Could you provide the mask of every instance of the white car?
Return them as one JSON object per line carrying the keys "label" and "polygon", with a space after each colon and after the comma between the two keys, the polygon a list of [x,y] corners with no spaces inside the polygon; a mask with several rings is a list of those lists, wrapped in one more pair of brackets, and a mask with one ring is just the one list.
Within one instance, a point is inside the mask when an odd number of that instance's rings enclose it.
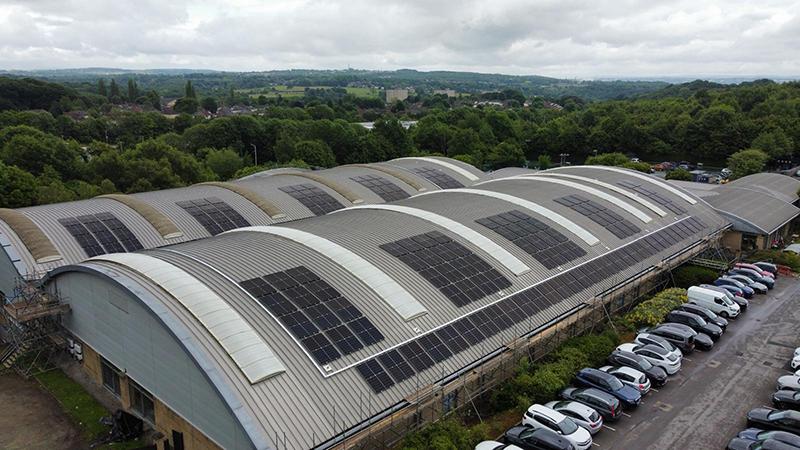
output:
{"label": "white car", "polygon": [[475,450],[524,450],[516,445],[510,444],[504,444],[500,442],[494,441],[484,441],[476,444]]}
{"label": "white car", "polygon": [[800,376],[796,375],[785,375],[778,378],[777,383],[776,390],[785,390],[800,391]]}
{"label": "white car", "polygon": [[796,369],[800,368],[800,347],[799,347],[794,350],[793,357],[790,363],[792,369]]}
{"label": "white car", "polygon": [[641,345],[656,345],[680,358],[684,357],[680,349],[679,349],[666,339],[658,335],[641,331],[635,338],[634,342]]}
{"label": "white car", "polygon": [[646,395],[649,391],[651,387],[651,383],[644,373],[631,367],[625,366],[617,366],[606,366],[600,367],[599,370],[606,372],[616,377],[624,384],[632,387],[638,390],[642,396]]}
{"label": "white car", "polygon": [[567,440],[572,443],[576,450],[588,450],[592,445],[592,438],[589,431],[579,426],[570,418],[552,409],[540,404],[533,404],[525,413],[522,420],[523,426],[529,426],[535,429],[545,428],[557,433]]}
{"label": "white car", "polygon": [[636,354],[642,357],[655,366],[661,367],[666,371],[668,375],[672,375],[678,372],[681,367],[681,358],[669,352],[658,346],[652,345],[642,345],[634,343],[626,343],[618,346],[616,350],[631,352]]}
{"label": "white car", "polygon": [[552,401],[544,405],[572,419],[578,425],[586,429],[590,434],[594,435],[601,429],[603,422],[602,417],[592,408],[583,404],[573,401]]}

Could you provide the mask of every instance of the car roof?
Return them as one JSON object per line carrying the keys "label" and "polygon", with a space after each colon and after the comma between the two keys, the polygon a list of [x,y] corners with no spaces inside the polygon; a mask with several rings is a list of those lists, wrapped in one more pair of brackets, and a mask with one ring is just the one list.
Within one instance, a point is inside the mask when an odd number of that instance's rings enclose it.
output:
{"label": "car roof", "polygon": [[542,415],[556,422],[560,422],[566,418],[563,414],[553,409],[541,404],[533,404],[528,408],[528,412],[537,414]]}
{"label": "car roof", "polygon": [[639,344],[633,343],[624,343],[617,346],[617,350],[623,351],[632,352],[635,348],[639,346]]}
{"label": "car roof", "polygon": [[559,401],[554,401],[544,405],[554,409],[555,405],[560,409],[564,409],[569,410],[575,412],[584,417],[590,416],[595,410],[581,403],[575,401],[569,400],[563,400]]}
{"label": "car roof", "polygon": [[616,367],[615,371],[628,374],[629,375],[636,377],[642,376],[645,374],[644,373],[636,369],[626,366],[621,366],[617,368]]}

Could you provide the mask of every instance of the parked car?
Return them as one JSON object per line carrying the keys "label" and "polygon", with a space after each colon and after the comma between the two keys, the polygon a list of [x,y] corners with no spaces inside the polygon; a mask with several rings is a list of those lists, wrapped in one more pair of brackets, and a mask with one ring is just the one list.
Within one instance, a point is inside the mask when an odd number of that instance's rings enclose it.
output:
{"label": "parked car", "polygon": [[784,389],[778,390],[772,394],[772,402],[775,407],[779,409],[788,409],[800,411],[800,391]]}
{"label": "parked car", "polygon": [[769,278],[773,280],[775,279],[775,274],[771,272],[762,269],[756,265],[749,263],[743,263],[742,262],[734,264],[734,268],[743,268],[752,270],[761,276]]}
{"label": "parked car", "polygon": [[738,316],[740,312],[740,308],[736,303],[729,299],[727,294],[712,290],[705,289],[698,286],[690,286],[687,291],[687,295],[688,303],[699,305],[710,310],[716,314],[721,315],[726,318],[734,318]]}
{"label": "parked car", "polygon": [[764,285],[769,289],[774,288],[774,280],[770,277],[763,276],[758,272],[752,269],[740,268],[736,267],[728,271],[728,275],[743,275],[747,277],[756,282],[760,283]]}
{"label": "parked car", "polygon": [[660,367],[669,375],[673,375],[679,371],[681,367],[681,357],[675,354],[669,352],[658,346],[652,345],[642,345],[634,343],[626,343],[618,346],[617,350],[627,352],[631,352],[642,357],[655,366]]}
{"label": "parked car", "polygon": [[737,304],[740,308],[740,312],[744,313],[749,305],[749,301],[745,298],[744,293],[741,289],[733,285],[717,286],[709,284],[701,284],[699,287],[724,293],[727,293],[729,299]]}
{"label": "parked car", "polygon": [[570,418],[577,424],[587,430],[590,434],[594,435],[602,428],[603,420],[599,413],[592,408],[576,401],[550,401],[544,405]]}
{"label": "parked car", "polygon": [[631,367],[623,366],[609,366],[602,366],[598,369],[614,376],[619,379],[622,383],[638,390],[642,396],[646,395],[651,389],[651,383],[644,373]]}
{"label": "parked car", "polygon": [[758,282],[747,276],[743,274],[730,272],[726,274],[727,278],[733,279],[739,281],[754,290],[754,292],[761,294],[767,294],[768,288],[765,284]]}
{"label": "parked car", "polygon": [[800,391],[800,377],[793,375],[785,375],[778,378],[776,390],[788,389],[786,390]]}
{"label": "parked car", "polygon": [[765,408],[755,408],[747,413],[747,420],[748,426],[779,430],[785,431],[796,434],[800,433],[800,412],[791,410],[776,410]]}
{"label": "parked car", "polygon": [[770,439],[760,442],[742,439],[737,437],[732,439],[726,447],[727,450],[795,450],[798,448],[778,441]]}
{"label": "parked car", "polygon": [[624,384],[614,376],[605,372],[592,368],[583,368],[576,375],[574,381],[577,386],[586,387],[593,387],[608,393],[619,399],[624,408],[630,408],[638,406],[641,401],[641,394],[638,390]]}
{"label": "parked car", "polygon": [[506,431],[504,438],[505,442],[516,446],[524,450],[575,450],[571,442],[558,434],[547,429],[536,429],[525,426],[515,426]]}
{"label": "parked car", "polygon": [[683,311],[672,311],[665,317],[665,322],[682,324],[688,326],[698,332],[709,336],[714,341],[718,340],[722,335],[722,329],[716,325],[708,323],[701,317],[699,315]]}
{"label": "parked car", "polygon": [[753,441],[764,441],[770,439],[786,443],[800,448],[800,436],[788,432],[776,430],[765,430],[758,428],[748,428],[738,433],[737,437]]}
{"label": "parked car", "polygon": [[706,351],[713,349],[714,342],[711,337],[703,333],[699,333],[690,327],[686,325],[678,323],[666,323],[659,324],[657,328],[666,328],[677,329],[682,330],[686,332],[694,333],[694,338],[695,348]]}
{"label": "parked car", "polygon": [[800,368],[800,347],[799,347],[794,350],[794,351],[792,359],[790,362],[790,366],[794,371],[794,369],[798,369],[799,366]]}
{"label": "parked car", "polygon": [[635,343],[643,345],[655,345],[661,347],[666,351],[679,357],[683,356],[682,351],[666,339],[660,336],[651,333],[641,332],[637,334],[634,340]]}
{"label": "parked car", "polygon": [[695,337],[698,333],[691,329],[688,331],[666,326],[660,326],[646,330],[647,334],[661,337],[668,341],[679,349],[685,355],[694,351],[695,347]]}
{"label": "parked car", "polygon": [[505,444],[500,442],[494,441],[484,441],[476,444],[475,450],[525,450],[520,447],[512,444]]}
{"label": "parked car", "polygon": [[537,429],[543,428],[554,432],[560,435],[572,443],[577,450],[586,450],[590,448],[592,444],[592,438],[588,430],[578,426],[572,419],[552,409],[540,404],[534,404],[529,407],[522,419],[522,424]]}
{"label": "parked car", "polygon": [[631,352],[616,350],[607,358],[610,364],[631,367],[645,373],[654,386],[663,386],[667,381],[667,374],[664,369],[655,366],[644,358]]}
{"label": "parked car", "polygon": [[734,286],[742,290],[746,299],[750,299],[755,294],[755,290],[738,280],[723,276],[714,281],[714,285],[723,287],[728,286]]}
{"label": "parked car", "polygon": [[684,303],[675,309],[696,314],[702,317],[708,322],[718,326],[724,331],[726,330],[729,323],[724,317],[719,316],[709,309],[697,304],[689,303]]}
{"label": "parked car", "polygon": [[758,262],[751,263],[754,265],[760,268],[773,274],[777,279],[778,271],[778,266],[772,263],[761,261]]}
{"label": "parked car", "polygon": [[592,408],[599,413],[606,422],[614,421],[618,420],[621,415],[622,409],[621,402],[615,397],[600,390],[593,388],[582,388],[568,387],[563,390],[560,395],[565,400],[572,400],[586,405]]}

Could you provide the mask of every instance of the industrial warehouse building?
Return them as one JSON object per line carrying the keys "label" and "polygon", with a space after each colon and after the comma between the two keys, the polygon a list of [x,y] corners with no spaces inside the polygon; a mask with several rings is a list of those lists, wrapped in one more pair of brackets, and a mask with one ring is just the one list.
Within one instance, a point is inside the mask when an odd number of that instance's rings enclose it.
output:
{"label": "industrial warehouse building", "polygon": [[[301,181],[294,175],[264,174],[229,184],[247,186],[246,197],[227,186],[208,194],[203,186],[131,196],[154,211],[132,202],[124,212],[118,199],[100,199],[3,212],[1,227],[7,257],[2,272],[43,273],[43,290],[69,308],[60,314],[64,329],[80,346],[84,371],[119,398],[119,403],[163,434],[158,448],[295,449],[359,446],[369,448],[390,445],[392,437],[380,431],[429,420],[414,414],[423,398],[445,410],[459,406],[461,378],[531,345],[544,328],[566,321],[606,295],[663,270],[719,242],[732,221],[696,194],[651,176],[615,167],[577,166],[537,172],[514,169],[485,174],[465,164],[443,158],[411,158],[358,167],[349,166],[311,173]],[[313,183],[345,208],[312,209],[327,202],[289,194],[282,187],[295,182]],[[212,194],[248,222],[208,229],[212,219],[229,214],[194,202]],[[382,197],[352,178],[369,175],[373,187],[408,194]],[[164,215],[183,236],[169,241],[156,225],[165,223]],[[102,214],[111,212],[141,245],[128,249],[130,237]],[[267,202],[291,220],[278,221],[257,204]],[[79,218],[90,214],[107,227],[103,239],[96,233],[103,228]],[[203,224],[196,209],[211,212]],[[115,245],[136,252],[107,251]],[[72,232],[81,224],[87,233]],[[206,201],[219,210],[219,201]]]}

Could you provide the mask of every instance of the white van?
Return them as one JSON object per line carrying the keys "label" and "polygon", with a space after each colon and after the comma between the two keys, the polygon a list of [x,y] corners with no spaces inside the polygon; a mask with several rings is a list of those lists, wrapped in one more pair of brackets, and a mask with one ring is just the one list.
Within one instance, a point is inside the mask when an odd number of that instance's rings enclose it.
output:
{"label": "white van", "polygon": [[703,288],[696,286],[692,286],[687,290],[688,302],[704,307],[725,318],[734,318],[738,316],[740,312],[740,308],[738,304],[729,299],[725,294],[712,290]]}

